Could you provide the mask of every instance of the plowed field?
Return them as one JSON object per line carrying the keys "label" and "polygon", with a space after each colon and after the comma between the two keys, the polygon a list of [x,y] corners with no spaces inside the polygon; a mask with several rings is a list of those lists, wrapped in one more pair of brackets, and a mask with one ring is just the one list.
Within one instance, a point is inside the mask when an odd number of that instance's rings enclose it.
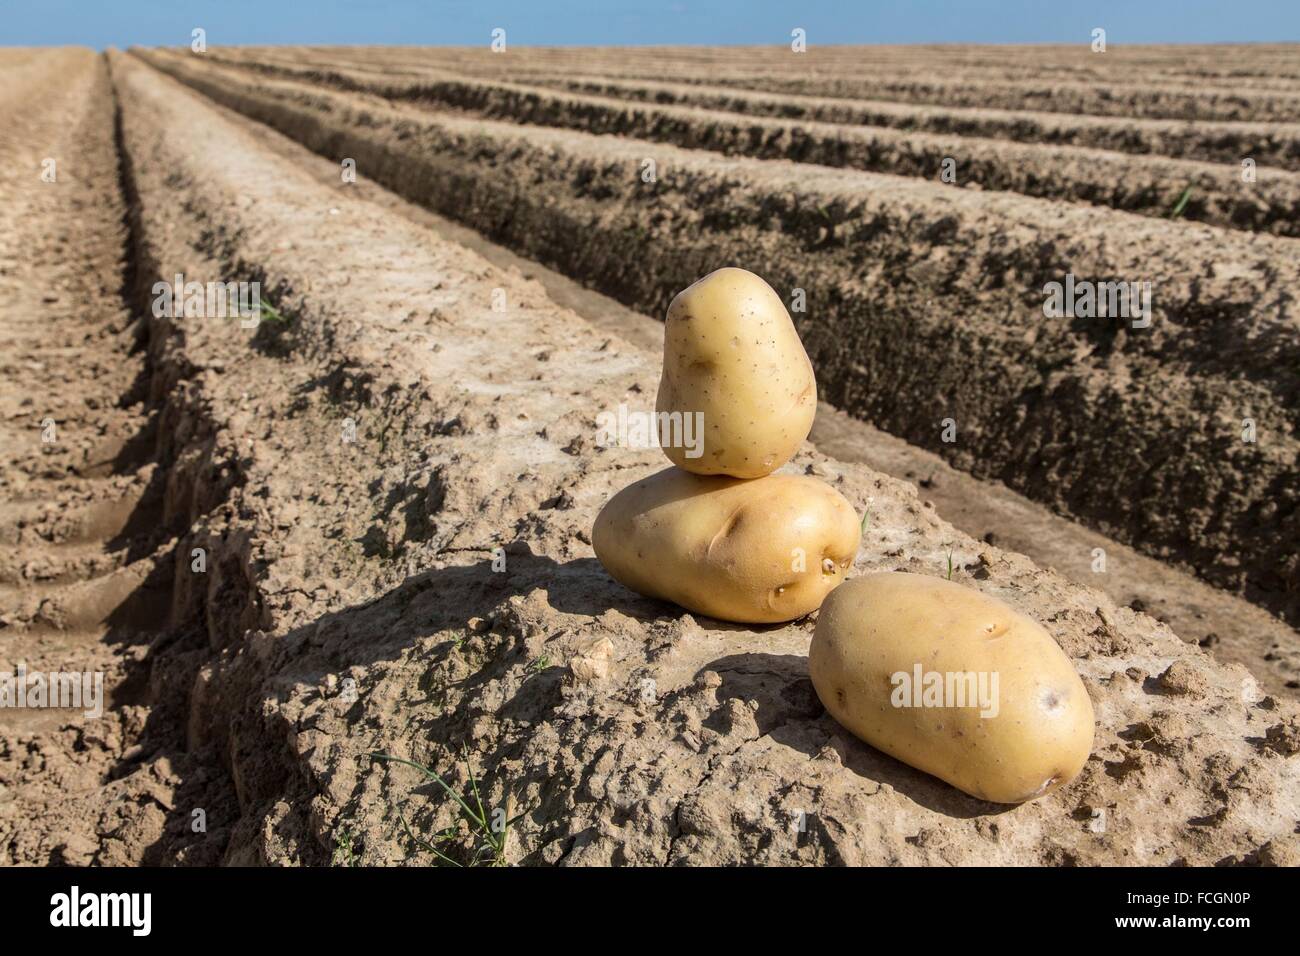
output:
{"label": "plowed field", "polygon": [[[451,804],[393,755],[432,767],[517,819],[498,855],[518,864],[1294,864],[1300,861],[1300,410],[1300,54],[1291,46],[1116,49],[1104,57],[1062,48],[631,49],[215,48],[209,51],[0,50],[0,434],[0,669],[100,674],[103,710],[0,708],[0,864],[429,864],[426,837],[465,860],[476,844]],[[721,264],[755,270],[789,302],[825,399],[811,440],[788,467],[828,480],[868,519],[856,569],[946,573],[1040,620],[1075,663],[1097,711],[1094,755],[1071,786],[1013,810],[980,802],[859,742],[825,714],[806,673],[811,619],[761,629],[719,623],[628,592],[593,559],[591,521],[612,492],[663,464],[660,451],[600,448],[593,423],[600,410],[654,401],[662,314],[673,294]],[[202,283],[259,283],[267,306],[254,320],[159,311],[159,287],[179,276]],[[1150,284],[1147,316],[1048,315],[1045,290],[1066,281]]]}

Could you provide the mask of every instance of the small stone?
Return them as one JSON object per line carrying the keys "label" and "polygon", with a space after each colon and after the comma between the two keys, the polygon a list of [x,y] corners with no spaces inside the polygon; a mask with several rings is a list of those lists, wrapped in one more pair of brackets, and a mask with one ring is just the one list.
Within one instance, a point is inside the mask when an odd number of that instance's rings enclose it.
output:
{"label": "small stone", "polygon": [[608,678],[614,651],[614,645],[608,637],[602,636],[588,643],[570,662],[570,669],[576,679],[581,682],[591,682]]}

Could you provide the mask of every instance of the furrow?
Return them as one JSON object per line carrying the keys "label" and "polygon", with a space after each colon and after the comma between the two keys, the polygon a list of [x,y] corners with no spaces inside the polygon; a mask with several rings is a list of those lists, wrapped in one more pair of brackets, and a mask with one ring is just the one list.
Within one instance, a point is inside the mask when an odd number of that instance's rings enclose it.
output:
{"label": "furrow", "polygon": [[[183,323],[173,344],[187,358],[240,473],[218,530],[230,565],[208,636],[217,648],[192,686],[187,721],[193,748],[209,748],[229,769],[239,800],[225,858],[230,862],[323,863],[340,847],[368,865],[429,862],[396,823],[395,804],[419,833],[449,826],[455,814],[407,768],[372,763],[372,751],[418,760],[465,786],[469,761],[490,807],[512,804],[522,813],[505,851],[508,862],[538,863],[941,862],[957,851],[970,863],[1102,862],[1127,848],[1138,862],[1241,862],[1286,852],[1294,826],[1296,766],[1261,742],[1284,746],[1295,705],[1244,694],[1245,671],[1217,663],[1161,625],[950,528],[917,500],[913,486],[805,449],[792,466],[821,475],[881,521],[859,554],[862,570],[901,566],[924,574],[955,549],[958,576],[1046,621],[1097,700],[1097,752],[1071,788],[1015,810],[1019,826],[990,841],[984,816],[990,809],[843,736],[816,703],[806,679],[807,621],[757,631],[705,621],[625,592],[598,567],[586,536],[597,508],[622,484],[664,466],[658,450],[600,449],[592,439],[595,413],[652,392],[658,360],[551,302],[538,285],[488,262],[373,199],[374,185],[343,183],[333,156],[316,158],[275,131],[222,109],[136,60],[113,57],[123,102],[124,142],[138,177],[148,274],[190,264],[198,277],[260,275],[287,324],[244,332],[212,322]],[[593,682],[578,678],[570,662],[607,640],[610,674]],[[1078,823],[1087,806],[1125,807],[1105,834],[1093,834]],[[385,104],[366,102],[370,139],[386,139]],[[787,825],[799,803],[817,823],[803,839]],[[1222,789],[1224,773],[1249,776],[1250,792]],[[405,141],[422,147],[417,115]],[[944,839],[908,839],[924,827]],[[355,156],[366,177],[374,156]]]}
{"label": "furrow", "polygon": [[497,119],[636,138],[760,159],[781,159],[943,181],[965,188],[1007,191],[1043,198],[1087,203],[1158,217],[1177,216],[1218,226],[1300,237],[1300,174],[1254,167],[1245,182],[1242,168],[1076,147],[1017,143],[959,135],[944,135],[873,127],[858,129],[830,123],[737,116],[693,107],[636,104],[613,98],[552,91],[541,87],[481,82],[431,74],[414,81],[340,69],[302,71],[258,63],[265,70],[397,100],[429,102]]}
{"label": "furrow", "polygon": [[[486,48],[432,48],[402,51],[383,48],[357,48],[337,53],[360,65],[381,63],[389,67],[432,67],[504,80],[531,71],[562,75],[596,72],[621,79],[666,80],[764,91],[921,104],[1160,119],[1294,123],[1300,112],[1300,86],[1261,83],[1255,74],[1266,68],[1246,52],[1237,60],[1234,48],[1190,47],[1175,53],[1173,61],[1193,77],[1149,75],[1115,49],[1096,55],[1083,43],[1071,48],[1042,48],[1036,55],[1040,70],[1015,78],[998,68],[968,69],[947,64],[935,49],[913,48],[910,57],[892,58],[876,49],[812,47],[804,54],[796,54],[788,47],[734,47],[723,53],[665,48],[601,50],[515,48],[498,55]],[[1283,77],[1295,74],[1295,51],[1279,45],[1273,55]],[[1021,48],[1008,48],[1006,60],[1034,55]],[[272,48],[251,48],[250,55],[285,55]],[[306,48],[302,55],[337,52],[328,48]],[[1252,75],[1242,76],[1237,64],[1248,65]]]}
{"label": "furrow", "polygon": [[[1187,564],[1210,581],[1295,618],[1300,562],[1293,547],[1300,521],[1296,430],[1300,336],[1290,294],[1298,267],[1290,241],[990,193],[954,190],[913,180],[776,162],[733,159],[651,143],[439,115],[374,98],[279,81],[251,80],[213,65],[152,53],[148,59],[216,100],[289,134],[337,162],[352,157],[362,174],[645,312],[660,313],[673,292],[725,260],[760,272],[787,296],[805,289],[809,312],[795,315],[829,401],[982,477],[992,477],[1151,554]],[[1048,318],[1044,290],[1067,279],[1150,282],[1154,317],[1146,329],[1112,318]],[[644,180],[647,159],[656,161],[656,182]],[[946,420],[958,429],[955,442],[942,439]],[[1242,441],[1252,423],[1259,441]]]}

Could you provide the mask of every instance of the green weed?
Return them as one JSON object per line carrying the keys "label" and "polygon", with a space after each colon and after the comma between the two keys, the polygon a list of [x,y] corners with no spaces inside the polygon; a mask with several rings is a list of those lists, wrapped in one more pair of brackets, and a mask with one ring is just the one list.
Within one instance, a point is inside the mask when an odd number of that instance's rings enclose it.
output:
{"label": "green weed", "polygon": [[447,855],[438,845],[445,846],[457,837],[457,828],[453,826],[437,832],[428,839],[416,835],[399,807],[394,808],[406,834],[417,846],[431,853],[441,862],[457,867],[486,865],[493,866],[507,866],[505,854],[508,835],[512,824],[526,815],[527,810],[513,816],[508,816],[512,800],[508,796],[506,808],[489,811],[483,803],[467,750],[463,750],[463,759],[470,782],[470,794],[465,798],[449,785],[436,771],[414,762],[386,754],[372,753],[368,754],[372,761],[384,761],[412,767],[437,784],[455,801],[462,819],[466,821],[473,837],[473,846],[467,862],[460,862]]}
{"label": "green weed", "polygon": [[335,848],[331,860],[332,866],[349,867],[356,867],[358,863],[353,844],[354,835],[349,827],[342,827],[334,833]]}
{"label": "green weed", "polygon": [[281,323],[287,325],[292,321],[285,317],[268,302],[263,299],[259,299],[259,303],[261,312],[261,319],[273,322]]}

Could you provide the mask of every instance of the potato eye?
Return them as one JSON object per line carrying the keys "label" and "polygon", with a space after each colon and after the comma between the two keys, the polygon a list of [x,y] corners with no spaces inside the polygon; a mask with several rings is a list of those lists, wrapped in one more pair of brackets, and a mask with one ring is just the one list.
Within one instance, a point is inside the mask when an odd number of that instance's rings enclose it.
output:
{"label": "potato eye", "polygon": [[836,569],[836,565],[833,559],[828,557],[823,559],[822,566],[823,572],[826,574],[833,574]]}

